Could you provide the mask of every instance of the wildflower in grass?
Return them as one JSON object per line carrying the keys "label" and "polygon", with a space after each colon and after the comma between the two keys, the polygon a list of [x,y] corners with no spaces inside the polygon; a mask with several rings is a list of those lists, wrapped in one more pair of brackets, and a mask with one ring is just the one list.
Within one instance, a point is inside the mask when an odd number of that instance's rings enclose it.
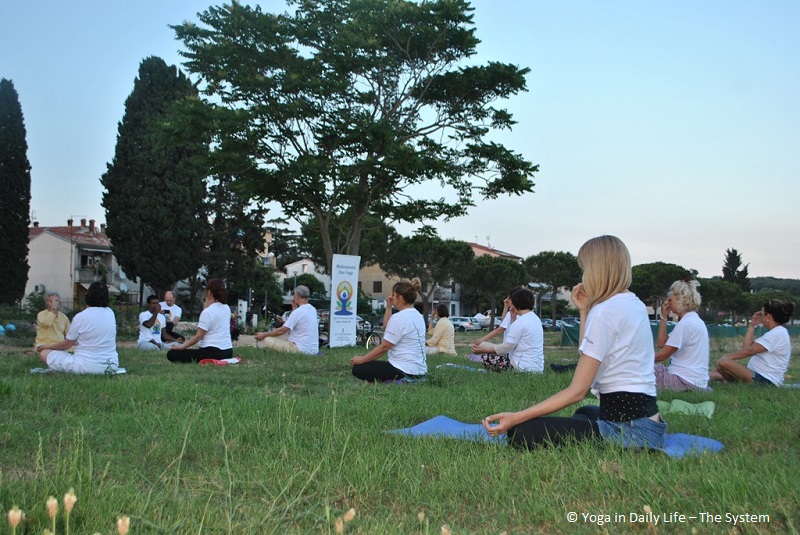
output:
{"label": "wildflower in grass", "polygon": [[445,524],[446,525],[442,525],[441,530],[441,535],[451,535],[451,531],[449,525]]}
{"label": "wildflower in grass", "polygon": [[354,518],[356,514],[355,508],[351,508],[343,515],[343,519],[345,523],[347,523],[351,522]]}
{"label": "wildflower in grass", "polygon": [[117,519],[117,523],[118,535],[127,535],[129,531],[130,527],[130,518],[127,516],[123,516]]}
{"label": "wildflower in grass", "polygon": [[56,530],[55,527],[56,521],[56,517],[58,513],[58,502],[56,498],[50,495],[46,501],[46,508],[48,515],[51,520],[52,531],[54,534]]}
{"label": "wildflower in grass", "polygon": [[69,524],[70,514],[73,509],[77,499],[73,488],[70,488],[68,492],[64,496],[63,501],[64,505],[64,509],[66,513],[66,526],[65,530],[67,535],[69,534]]}
{"label": "wildflower in grass", "polygon": [[425,519],[425,513],[421,511],[419,513],[418,511],[417,517],[420,523],[423,523]]}
{"label": "wildflower in grass", "polygon": [[334,526],[335,524],[335,532],[338,534],[344,533],[344,523],[342,517],[338,517],[335,521]]}
{"label": "wildflower in grass", "polygon": [[648,505],[644,505],[643,508],[644,512],[648,514],[652,513],[652,508]]}
{"label": "wildflower in grass", "polygon": [[25,519],[25,513],[16,506],[15,506],[10,510],[8,512],[8,520],[9,524],[12,529],[12,533],[16,533],[16,529],[19,524]]}

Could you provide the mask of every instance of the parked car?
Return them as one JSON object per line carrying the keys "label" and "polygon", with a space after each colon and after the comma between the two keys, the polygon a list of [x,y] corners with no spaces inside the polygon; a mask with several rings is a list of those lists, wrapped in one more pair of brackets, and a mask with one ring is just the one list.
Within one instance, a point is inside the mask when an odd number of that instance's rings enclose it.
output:
{"label": "parked car", "polygon": [[[541,321],[543,329],[543,330],[552,331],[553,329],[553,322],[551,318],[542,318]],[[556,327],[555,331],[560,331],[561,327],[557,320]]]}
{"label": "parked car", "polygon": [[468,317],[452,316],[451,315],[450,320],[456,330],[461,332],[470,331],[478,331],[482,329],[479,323],[473,321],[473,319]]}
{"label": "parked car", "polygon": [[562,317],[561,320],[563,322],[569,326],[579,326],[580,324],[580,318],[578,317]]}

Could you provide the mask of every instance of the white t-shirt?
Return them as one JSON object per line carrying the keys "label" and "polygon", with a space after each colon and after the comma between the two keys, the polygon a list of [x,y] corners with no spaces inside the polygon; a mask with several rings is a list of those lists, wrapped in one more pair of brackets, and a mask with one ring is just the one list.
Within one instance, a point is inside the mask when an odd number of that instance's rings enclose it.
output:
{"label": "white t-shirt", "polygon": [[706,388],[709,376],[708,370],[709,366],[709,345],[708,330],[705,324],[696,312],[690,311],[683,316],[670,334],[666,344],[678,350],[672,355],[668,371],[676,375],[700,388]]}
{"label": "white t-shirt", "polygon": [[294,342],[300,352],[307,354],[317,354],[319,351],[319,334],[317,312],[315,308],[310,304],[306,303],[298,307],[292,311],[284,326],[290,330],[288,337],[289,342]]}
{"label": "white t-shirt", "polygon": [[388,350],[388,361],[396,368],[409,375],[427,375],[427,365],[425,347],[425,326],[423,317],[415,308],[411,307],[402,310],[392,315],[389,320],[384,333],[384,340],[393,344],[392,348]]}
{"label": "white t-shirt", "polygon": [[199,347],[213,347],[223,350],[233,348],[232,344],[230,332],[231,311],[228,305],[218,302],[214,302],[201,312],[198,323],[198,328],[206,331],[206,335],[199,341]]}
{"label": "white t-shirt", "polygon": [[182,316],[182,309],[176,304],[171,305],[167,305],[166,302],[160,302],[161,311],[165,318],[169,322],[174,323],[172,318],[176,317],[180,319]]}
{"label": "white t-shirt", "polygon": [[155,340],[158,344],[162,343],[162,339],[161,334],[166,325],[166,320],[163,314],[157,314],[157,318],[152,327],[150,328],[143,325],[146,322],[152,318],[152,313],[148,310],[139,313],[139,326],[140,330],[138,342],[140,343]]}
{"label": "white t-shirt", "polygon": [[114,368],[118,367],[118,357],[116,345],[116,322],[113,310],[108,307],[90,307],[74,316],[66,338],[76,342],[74,353],[75,357],[85,363],[84,368],[103,371],[110,363]]}
{"label": "white t-shirt", "polygon": [[587,316],[584,336],[579,348],[580,352],[601,362],[593,385],[600,393],[627,392],[642,393],[656,397],[654,365],[654,346],[652,333],[645,305],[632,292],[622,292],[592,307]]}
{"label": "white t-shirt", "polygon": [[543,373],[544,367],[543,340],[543,328],[539,318],[533,311],[517,316],[515,320],[504,333],[504,343],[516,345],[508,354],[512,366],[518,371]]}
{"label": "white t-shirt", "polygon": [[788,369],[791,353],[791,342],[789,334],[785,326],[779,325],[767,332],[755,341],[766,349],[766,352],[753,355],[750,359],[747,366],[750,370],[757,372],[777,386],[781,386],[784,381],[784,375]]}

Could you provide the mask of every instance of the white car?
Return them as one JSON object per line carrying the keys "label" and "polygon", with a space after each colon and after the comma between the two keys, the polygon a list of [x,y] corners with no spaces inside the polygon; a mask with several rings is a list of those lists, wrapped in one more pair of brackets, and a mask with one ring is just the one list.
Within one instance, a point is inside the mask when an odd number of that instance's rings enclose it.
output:
{"label": "white car", "polygon": [[359,330],[363,328],[367,331],[369,331],[372,329],[371,322],[368,321],[359,316],[356,316],[357,326]]}
{"label": "white car", "polygon": [[472,318],[466,317],[454,316],[449,317],[449,318],[455,329],[457,331],[463,332],[468,331],[480,331],[481,327],[479,323],[475,322]]}

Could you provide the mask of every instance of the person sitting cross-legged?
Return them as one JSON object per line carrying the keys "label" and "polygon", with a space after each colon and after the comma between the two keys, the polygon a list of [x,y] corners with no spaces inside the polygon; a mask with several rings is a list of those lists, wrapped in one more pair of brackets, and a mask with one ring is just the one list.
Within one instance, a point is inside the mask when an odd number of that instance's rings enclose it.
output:
{"label": "person sitting cross-legged", "polygon": [[522,288],[515,291],[511,296],[511,313],[517,317],[510,325],[501,344],[493,344],[489,342],[475,343],[472,347],[472,353],[482,355],[484,366],[494,371],[514,370],[526,372],[542,373],[544,368],[544,354],[543,347],[544,343],[542,323],[533,310],[535,296],[530,290]]}
{"label": "person sitting cross-legged", "polygon": [[[655,365],[656,385],[658,390],[686,391],[691,390],[707,390],[709,358],[709,341],[707,327],[696,312],[701,302],[701,297],[697,289],[698,281],[676,281],[671,287],[667,301],[663,304],[657,340],[657,345],[660,349],[655,355]],[[678,315],[679,321],[668,337],[666,330],[667,317],[670,311]],[[667,369],[661,362],[671,358],[670,365]]]}
{"label": "person sitting cross-legged", "polygon": [[[174,346],[167,354],[168,361],[182,363],[199,362],[205,360],[223,361],[234,359],[230,328],[230,309],[227,303],[227,290],[222,279],[212,279],[208,282],[204,308],[200,315],[197,327],[197,332],[194,336],[182,343]],[[195,344],[199,344],[199,350],[186,350]]]}
{"label": "person sitting cross-legged", "polygon": [[[116,345],[116,321],[114,312],[109,306],[109,292],[105,283],[95,281],[89,286],[85,298],[88,308],[76,315],[65,338],[60,342],[48,344],[38,344],[36,348],[42,361],[51,369],[62,372],[82,374],[102,374],[115,372],[119,366]],[[74,354],[66,351],[74,347]]]}
{"label": "person sitting cross-legged", "polygon": [[70,326],[70,322],[66,315],[60,311],[61,302],[59,294],[51,291],[46,293],[45,298],[46,309],[37,314],[37,328],[34,346],[58,343],[64,340]]}
{"label": "person sitting cross-legged", "polygon": [[[443,304],[439,304],[435,308],[431,316],[428,332],[432,335],[426,342],[426,354],[434,354],[441,353],[451,355],[457,355],[455,347],[455,338],[454,327],[452,323],[449,319],[449,313],[447,305]],[[434,320],[437,320],[435,325]]]}
{"label": "person sitting cross-legged", "polygon": [[284,324],[270,331],[258,333],[254,336],[257,341],[264,341],[265,348],[286,353],[301,353],[315,355],[319,353],[319,327],[316,309],[309,302],[310,292],[307,286],[301,285],[295,288],[292,299],[293,310]]}
{"label": "person sitting cross-legged", "polygon": [[[791,356],[791,338],[784,325],[793,315],[795,306],[792,302],[773,299],[765,303],[760,311],[753,314],[745,336],[742,349],[736,352],[721,357],[716,364],[716,369],[710,373],[711,380],[749,383],[770,386],[782,386]],[[754,328],[758,325],[762,325],[769,330],[758,339],[754,339]],[[747,367],[736,361],[750,357]]]}
{"label": "person sitting cross-legged", "polygon": [[148,310],[144,311],[139,314],[139,326],[140,332],[137,347],[140,350],[148,351],[157,350],[164,348],[170,348],[180,342],[167,333],[165,329],[167,323],[165,316],[161,313],[159,301],[157,295],[150,295],[147,299],[147,304]]}

